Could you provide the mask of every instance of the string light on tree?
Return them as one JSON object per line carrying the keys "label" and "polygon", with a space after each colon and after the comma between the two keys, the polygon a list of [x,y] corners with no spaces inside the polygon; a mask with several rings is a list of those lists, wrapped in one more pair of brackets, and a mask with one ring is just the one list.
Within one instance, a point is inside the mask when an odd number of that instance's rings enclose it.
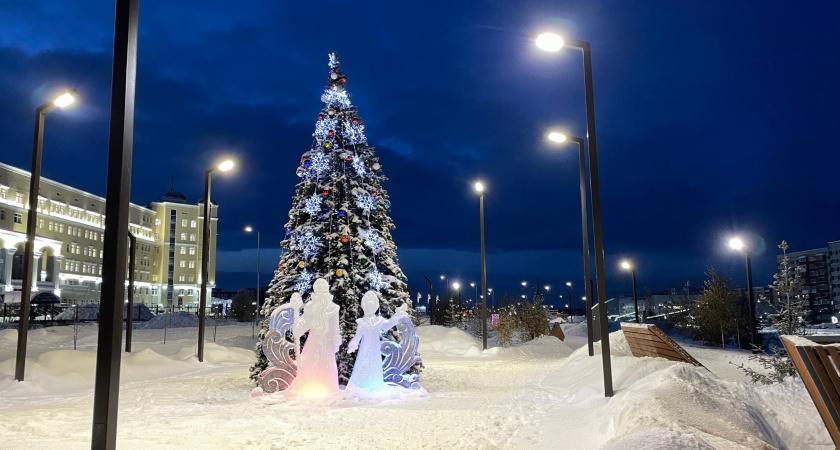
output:
{"label": "string light on tree", "polygon": [[312,196],[303,200],[304,206],[303,210],[308,214],[313,215],[320,212],[321,207],[322,197],[317,194],[313,194]]}
{"label": "string light on tree", "polygon": [[367,194],[361,193],[356,193],[355,195],[356,201],[356,205],[360,208],[364,210],[365,212],[369,212],[375,208],[376,200],[373,196]]}

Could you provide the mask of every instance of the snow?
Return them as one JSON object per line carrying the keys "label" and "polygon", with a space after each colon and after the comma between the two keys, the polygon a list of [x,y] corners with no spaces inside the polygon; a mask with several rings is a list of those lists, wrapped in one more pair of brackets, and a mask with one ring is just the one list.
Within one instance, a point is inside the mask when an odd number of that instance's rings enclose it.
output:
{"label": "snow", "polygon": [[[833,449],[832,442],[800,379],[791,379],[776,385],[752,385],[732,363],[752,363],[748,353],[682,344],[709,369],[652,358],[633,358],[620,330],[610,334],[615,396],[604,398],[599,343],[594,357],[589,357],[578,324],[563,324],[566,343],[550,336],[506,348],[494,346],[482,352],[480,342],[462,330],[424,325],[417,328],[424,365],[420,391],[390,391],[378,397],[346,392],[325,401],[286,400],[283,393],[252,398],[248,369],[254,360],[251,324],[227,323],[218,327],[215,344],[209,328],[203,364],[195,358],[197,327],[169,327],[165,346],[162,329],[135,329],[132,354],[123,353],[117,446],[126,449],[208,448],[394,448],[402,445],[407,448],[670,449],[761,449],[766,448]],[[30,330],[25,383],[13,381],[16,330],[0,330],[0,435],[5,449],[90,448],[97,324],[80,326],[78,351],[73,351],[72,326]]]}

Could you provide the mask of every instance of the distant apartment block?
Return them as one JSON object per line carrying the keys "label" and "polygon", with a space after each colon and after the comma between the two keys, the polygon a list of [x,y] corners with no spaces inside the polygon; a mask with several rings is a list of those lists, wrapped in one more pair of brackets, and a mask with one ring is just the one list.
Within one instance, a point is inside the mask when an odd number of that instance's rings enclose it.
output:
{"label": "distant apartment block", "polygon": [[[98,302],[100,293],[103,256],[105,198],[41,177],[34,258],[33,294],[49,292],[65,302]],[[131,203],[129,209],[129,229],[137,238],[135,277],[135,302],[153,306],[185,307],[198,301],[201,281],[201,248],[203,224],[203,203],[189,204],[184,195],[173,190],[144,207]],[[0,163],[0,296],[13,297],[7,294],[20,291],[23,272],[23,259],[29,199],[30,172]],[[208,290],[215,287],[215,257],[218,206],[211,204],[211,212]]]}
{"label": "distant apartment block", "polygon": [[[837,312],[837,307],[840,303],[840,241],[833,241],[828,243],[826,247],[796,252],[789,252],[790,263],[794,266],[800,266],[800,272],[803,285],[802,294],[806,297],[805,308],[808,314],[806,319],[812,323],[823,322],[830,322]],[[783,255],[777,255],[777,274],[780,271]]]}

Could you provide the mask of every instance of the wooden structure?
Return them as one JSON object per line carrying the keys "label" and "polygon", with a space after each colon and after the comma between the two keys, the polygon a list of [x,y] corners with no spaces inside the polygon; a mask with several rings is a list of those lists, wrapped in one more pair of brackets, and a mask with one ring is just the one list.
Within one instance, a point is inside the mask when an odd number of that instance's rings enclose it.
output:
{"label": "wooden structure", "polygon": [[562,341],[564,341],[565,340],[565,336],[562,330],[561,325],[560,323],[555,323],[553,327],[551,332],[552,336],[556,337]]}
{"label": "wooden structure", "polygon": [[833,441],[836,448],[840,448],[840,356],[837,345],[821,345],[803,337],[793,336],[781,336],[782,343],[790,356],[814,403]]}
{"label": "wooden structure", "polygon": [[646,356],[664,358],[673,361],[685,362],[693,365],[703,367],[700,363],[655,325],[649,324],[621,323],[621,328],[632,352],[633,356],[638,357]]}

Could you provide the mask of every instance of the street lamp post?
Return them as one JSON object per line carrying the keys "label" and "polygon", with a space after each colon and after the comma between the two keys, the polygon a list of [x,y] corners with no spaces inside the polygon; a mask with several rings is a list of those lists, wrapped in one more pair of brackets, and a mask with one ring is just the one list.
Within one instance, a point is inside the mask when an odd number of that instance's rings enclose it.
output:
{"label": "street lamp post", "polygon": [[635,319],[636,323],[640,323],[637,296],[636,281],[635,268],[631,265],[629,261],[626,260],[621,263],[622,268],[631,272],[633,292],[634,307],[635,315]]}
{"label": "street lamp post", "polygon": [[427,314],[429,315],[429,319],[430,325],[434,325],[433,314],[432,296],[433,292],[433,287],[432,282],[425,274],[424,277],[429,283],[429,296],[427,302]]}
{"label": "street lamp post", "polygon": [[606,297],[606,287],[600,204],[600,196],[598,171],[594,104],[594,91],[592,77],[592,68],[590,43],[585,41],[571,40],[564,42],[560,36],[550,33],[544,33],[536,39],[537,47],[547,51],[558,51],[564,46],[580,50],[583,56],[587,135],[589,142],[589,173],[592,209],[594,244],[601,339],[602,361],[604,373],[604,380],[605,396],[610,397],[614,395],[611,370],[609,336]]}
{"label": "street lamp post", "polygon": [[755,309],[755,304],[753,295],[751,266],[751,257],[749,249],[744,244],[740,238],[736,237],[729,240],[729,246],[733,249],[744,252],[746,262],[746,271],[748,291],[748,298],[750,326],[750,334],[751,344],[755,352],[757,340]]}
{"label": "street lamp post", "polygon": [[485,187],[483,183],[479,181],[474,184],[475,190],[479,193],[480,205],[479,209],[480,223],[480,247],[481,269],[481,276],[482,306],[481,310],[482,330],[482,337],[483,349],[487,350],[487,300],[488,290],[486,284],[486,264],[485,243],[484,210],[484,195]]}
{"label": "street lamp post", "polygon": [[35,243],[35,237],[37,225],[37,213],[43,145],[43,133],[45,114],[57,107],[66,107],[73,103],[78,93],[72,90],[36,108],[29,196],[29,208],[27,214],[27,235],[26,239],[23,266],[23,274],[19,317],[18,338],[16,353],[15,380],[24,381],[26,351],[27,343],[33,278]]}
{"label": "street lamp post", "polygon": [[129,241],[129,269],[127,297],[126,326],[126,336],[125,351],[129,353],[131,352],[132,342],[133,320],[134,292],[135,272],[137,241],[135,235],[129,231],[128,233]]}
{"label": "street lamp post", "polygon": [[548,134],[548,139],[554,142],[560,143],[568,140],[577,144],[579,152],[579,162],[581,213],[583,256],[585,301],[585,313],[587,325],[587,336],[589,356],[594,356],[594,342],[592,316],[592,295],[590,253],[588,219],[586,195],[586,160],[584,140],[578,137],[567,137],[561,133],[553,132]]}
{"label": "street lamp post", "polygon": [[[260,284],[259,278],[260,274],[260,234],[259,230],[256,230],[257,238],[257,248],[258,252],[257,259],[257,273],[256,296],[256,301],[255,314],[252,326],[252,338],[255,338],[255,327],[257,320],[259,316],[259,306]],[[251,226],[246,226],[245,231],[249,233],[255,231]]]}
{"label": "street lamp post", "polygon": [[575,300],[574,289],[573,285],[571,281],[567,281],[565,285],[571,289],[570,298],[570,302],[571,306],[572,316],[574,316],[575,306]]}
{"label": "street lamp post", "polygon": [[211,206],[210,207],[211,175],[218,171],[224,172],[230,170],[234,165],[233,160],[227,160],[216,166],[206,171],[205,176],[204,213],[202,244],[201,285],[199,312],[199,329],[198,338],[197,355],[199,362],[203,362],[204,356],[204,345],[206,309],[207,299],[207,286],[209,275],[208,271],[210,238]]}

